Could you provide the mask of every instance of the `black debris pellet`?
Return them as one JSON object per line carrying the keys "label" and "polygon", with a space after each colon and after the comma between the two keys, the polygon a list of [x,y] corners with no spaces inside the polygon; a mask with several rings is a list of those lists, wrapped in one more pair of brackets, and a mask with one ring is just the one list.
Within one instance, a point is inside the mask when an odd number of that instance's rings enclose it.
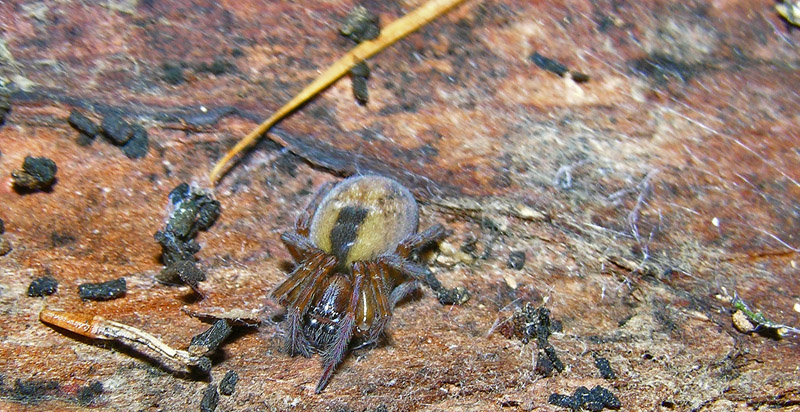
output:
{"label": "black debris pellet", "polygon": [[41,297],[50,295],[54,294],[57,290],[58,284],[57,280],[49,276],[45,276],[34,279],[29,286],[27,293],[28,297]]}
{"label": "black debris pellet", "polygon": [[172,205],[176,205],[180,202],[189,197],[191,190],[190,186],[184,182],[175,187],[169,194],[168,197]]}
{"label": "black debris pellet", "polygon": [[36,158],[27,155],[23,163],[22,169],[12,172],[12,176],[15,185],[23,189],[36,190],[44,190],[50,187],[55,181],[55,176],[57,172],[57,166],[53,160],[43,157]]}
{"label": "black debris pellet", "polygon": [[228,321],[225,319],[219,319],[208,329],[192,338],[188,350],[189,352],[196,356],[209,354],[215,351],[224,340],[230,335],[232,328]]}
{"label": "black debris pellet", "polygon": [[594,387],[591,391],[592,399],[601,402],[606,408],[613,409],[617,409],[621,408],[621,403],[617,397],[609,390],[605,388],[598,385]]}
{"label": "black debris pellet", "polygon": [[357,43],[367,40],[372,40],[378,37],[380,33],[379,18],[362,6],[357,6],[346,16],[345,20],[339,30],[341,34],[348,37]]}
{"label": "black debris pellet", "polygon": [[129,141],[133,135],[134,129],[120,116],[115,114],[111,114],[103,118],[102,123],[102,128],[105,135],[116,145],[122,145]]}
{"label": "black debris pellet", "polygon": [[135,125],[132,126],[133,132],[132,137],[122,146],[121,150],[128,158],[135,159],[143,158],[148,153],[149,145],[149,140],[147,132],[142,126]]}
{"label": "black debris pellet", "polygon": [[440,286],[439,290],[435,289],[439,302],[444,305],[459,305],[464,303],[469,300],[470,296],[468,290],[462,287],[457,287],[450,289]]}
{"label": "black debris pellet", "polygon": [[578,401],[580,405],[584,405],[587,402],[592,399],[592,392],[587,388],[583,386],[579,386],[574,392],[572,396]]}
{"label": "black debris pellet", "polygon": [[219,201],[209,199],[209,200],[200,203],[200,207],[197,215],[196,226],[197,230],[206,230],[212,226],[220,215],[221,213],[221,205]]}
{"label": "black debris pellet", "polygon": [[590,76],[586,74],[579,72],[574,71],[570,71],[571,78],[577,83],[584,83],[589,81],[590,80]]}
{"label": "black debris pellet", "polygon": [[126,293],[126,282],[124,278],[120,278],[100,283],[90,283],[80,284],[78,288],[79,298],[86,300],[96,300],[98,301],[116,299],[122,296]]}
{"label": "black debris pellet", "polygon": [[177,63],[173,63],[167,62],[167,63],[162,64],[163,77],[162,75],[163,80],[169,84],[174,85],[178,85],[185,82],[185,78],[183,72],[184,68],[182,64]]}
{"label": "black debris pellet", "polygon": [[580,409],[580,406],[572,396],[561,394],[554,393],[549,396],[548,402],[554,405],[576,410]]}
{"label": "black debris pellet", "polygon": [[[173,282],[179,279],[194,290],[199,292],[199,282],[206,281],[206,275],[204,271],[198,267],[194,260],[179,260],[167,266],[163,269],[158,277],[158,279],[164,282]],[[194,244],[197,244],[193,241],[190,241]]]}
{"label": "black debris pellet", "polygon": [[524,251],[514,251],[509,254],[507,265],[508,269],[509,268],[520,270],[524,267],[526,260],[526,255]]}
{"label": "black debris pellet", "polygon": [[205,72],[210,73],[216,76],[224,74],[229,72],[233,72],[236,70],[236,66],[232,63],[223,58],[215,58],[212,63],[201,63],[196,66],[196,72],[201,73]]}
{"label": "black debris pellet", "polygon": [[156,232],[154,238],[162,246],[162,259],[165,267],[156,278],[161,281],[167,283],[173,283],[179,280],[188,285],[196,292],[202,295],[198,287],[200,282],[206,280],[206,275],[197,265],[197,258],[193,255],[200,250],[200,246],[194,239],[199,231],[206,230],[211,227],[221,213],[220,202],[215,200],[204,191],[191,188],[187,183],[181,183],[170,192],[168,198],[174,209],[170,214],[169,219],[165,228]]}
{"label": "black debris pellet", "polygon": [[600,372],[601,376],[605,379],[609,380],[617,378],[614,371],[611,367],[609,361],[605,358],[596,354],[594,354],[595,365]]}
{"label": "black debris pellet", "polygon": [[34,380],[24,381],[19,378],[15,379],[13,389],[3,385],[3,396],[19,402],[23,402],[29,404],[34,404],[40,401],[51,397],[60,391],[60,386],[58,382],[51,380]]}
{"label": "black debris pellet", "polygon": [[554,368],[559,372],[563,372],[564,368],[565,368],[562,362],[558,357],[554,348],[549,342],[544,348],[545,353],[552,363]]}
{"label": "black debris pellet", "polygon": [[206,375],[209,375],[211,371],[212,365],[211,359],[205,356],[201,356],[197,359],[197,363],[193,367]]}
{"label": "black debris pellet", "polygon": [[234,391],[239,378],[237,373],[232,370],[228,370],[219,384],[219,390],[222,395],[230,396]]}
{"label": "black debris pellet", "polygon": [[81,387],[78,391],[77,397],[79,405],[86,406],[92,404],[98,396],[102,394],[104,390],[103,384],[99,381],[95,381],[85,387]]}
{"label": "black debris pellet", "polygon": [[569,71],[566,66],[553,59],[544,56],[538,53],[539,52],[535,52],[530,58],[531,61],[539,67],[543,69],[551,72],[561,76],[565,75]]}
{"label": "black debris pellet", "polygon": [[367,82],[370,73],[368,65],[362,61],[354,66],[350,71],[351,75],[352,87],[354,96],[357,102],[362,105],[367,104],[369,97]]}
{"label": "black debris pellet", "polygon": [[576,411],[581,409],[595,412],[599,412],[606,408],[613,409],[619,409],[621,404],[618,398],[606,388],[596,386],[591,390],[583,386],[581,386],[574,391],[572,396],[554,393],[550,395],[548,402],[555,405],[571,409]]}
{"label": "black debris pellet", "polygon": [[1,235],[0,236],[0,256],[4,256],[9,253],[10,253],[13,248],[11,242]]}
{"label": "black debris pellet", "polygon": [[204,392],[200,407],[202,412],[211,412],[215,411],[219,401],[219,394],[215,385],[210,383]]}
{"label": "black debris pellet", "polygon": [[4,223],[2,219],[0,219],[0,234],[3,234],[5,231]]}
{"label": "black debris pellet", "polygon": [[[200,246],[193,238],[186,241],[180,238],[171,230],[164,230],[155,232],[154,238],[162,247],[162,260],[166,266],[173,266],[179,262],[188,261],[193,264],[196,259],[193,255],[200,250]],[[189,268],[175,268],[173,275],[175,279],[180,278],[179,272],[193,269]],[[168,277],[162,281],[169,281]]]}
{"label": "black debris pellet", "polygon": [[99,133],[99,126],[90,119],[81,113],[73,109],[68,117],[67,122],[74,128],[83,134],[91,138],[92,138]]}
{"label": "black debris pellet", "polygon": [[553,365],[546,353],[542,350],[539,350],[537,356],[536,363],[534,371],[541,376],[545,377],[549,377],[553,375]]}
{"label": "black debris pellet", "polygon": [[361,77],[370,77],[370,70],[368,65],[363,60],[353,66],[350,70],[351,75]]}

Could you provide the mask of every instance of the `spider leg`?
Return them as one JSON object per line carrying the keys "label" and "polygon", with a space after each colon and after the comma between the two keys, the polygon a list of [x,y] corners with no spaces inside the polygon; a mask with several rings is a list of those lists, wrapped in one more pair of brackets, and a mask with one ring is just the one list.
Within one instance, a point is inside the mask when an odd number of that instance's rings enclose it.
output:
{"label": "spider leg", "polygon": [[[314,257],[312,262],[309,262],[309,268],[302,270],[291,277],[275,291],[274,295],[280,293],[286,294],[293,291],[295,287],[300,287],[299,293],[295,299],[287,305],[287,331],[286,342],[287,350],[291,356],[299,353],[306,357],[311,355],[310,348],[311,346],[303,334],[302,325],[302,319],[322,281],[336,264],[335,257],[321,254]],[[283,286],[296,278],[297,284],[290,288]],[[284,289],[290,289],[284,293]]]}
{"label": "spider leg", "polygon": [[316,252],[321,252],[308,238],[300,234],[294,230],[290,230],[281,234],[281,239],[284,244],[296,262],[300,262],[307,259]]}
{"label": "spider leg", "polygon": [[398,256],[388,255],[379,257],[379,262],[387,266],[410,276],[416,280],[426,283],[436,294],[441,304],[460,304],[466,302],[469,298],[469,294],[467,290],[462,287],[458,287],[451,289],[445,288],[427,267],[420,265]]}
{"label": "spider leg", "polygon": [[298,216],[295,223],[296,232],[306,237],[309,233],[311,223],[314,213],[322,199],[330,190],[334,186],[334,182],[327,182],[319,188],[312,199]]}
{"label": "spider leg", "polygon": [[419,248],[428,244],[440,241],[452,234],[452,230],[446,229],[442,224],[436,224],[422,232],[416,233],[406,239],[397,246],[397,253],[403,257],[408,257],[410,253]]}
{"label": "spider leg", "polygon": [[391,317],[391,309],[394,305],[389,303],[391,299],[387,299],[385,289],[382,287],[384,283],[383,281],[387,276],[386,270],[382,265],[373,263],[370,266],[368,287],[375,306],[377,308],[369,333],[366,343],[369,344],[378,340],[386,325]]}
{"label": "spider leg", "polygon": [[437,291],[443,288],[441,284],[431,271],[426,267],[399,256],[387,255],[379,257],[379,262],[393,269],[410,276],[415,279],[423,282],[429,286],[432,290]]}
{"label": "spider leg", "polygon": [[391,307],[394,307],[403,299],[419,287],[420,282],[415,280],[407,282],[397,286],[392,292],[389,298],[390,303]]}
{"label": "spider leg", "polygon": [[324,371],[315,389],[315,393],[319,393],[324,389],[331,377],[336,367],[343,357],[348,347],[353,334],[355,323],[355,314],[357,309],[357,305],[361,295],[362,281],[369,275],[362,261],[353,263],[353,285],[352,292],[348,307],[344,318],[336,333],[336,337],[334,341],[325,353]]}
{"label": "spider leg", "polygon": [[309,275],[319,270],[324,255],[320,253],[307,258],[306,263],[297,265],[286,280],[279,285],[271,294],[273,298],[282,302],[288,298],[288,295],[298,287],[302,285]]}

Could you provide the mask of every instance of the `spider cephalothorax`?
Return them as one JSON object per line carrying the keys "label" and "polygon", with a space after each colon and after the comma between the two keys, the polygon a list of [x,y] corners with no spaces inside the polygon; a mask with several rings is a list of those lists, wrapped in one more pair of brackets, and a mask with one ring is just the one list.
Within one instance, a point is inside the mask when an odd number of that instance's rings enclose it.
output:
{"label": "spider cephalothorax", "polygon": [[317,393],[322,391],[354,338],[365,346],[377,341],[392,315],[393,306],[423,281],[441,293],[441,286],[427,268],[415,262],[416,253],[423,247],[446,237],[450,233],[440,224],[418,234],[418,207],[411,193],[396,181],[381,176],[358,176],[344,180],[334,187],[324,187],[297,220],[295,229],[283,233],[281,238],[297,263],[293,273],[271,294],[287,308],[285,327],[287,350],[291,355],[300,354],[308,357],[314,352],[322,353],[324,363],[324,372],[316,388]]}

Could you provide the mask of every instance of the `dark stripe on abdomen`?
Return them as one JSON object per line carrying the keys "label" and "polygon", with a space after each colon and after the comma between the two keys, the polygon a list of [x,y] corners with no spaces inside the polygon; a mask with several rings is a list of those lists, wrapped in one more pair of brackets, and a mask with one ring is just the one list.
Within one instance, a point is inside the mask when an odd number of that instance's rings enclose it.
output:
{"label": "dark stripe on abdomen", "polygon": [[359,227],[369,213],[369,209],[353,206],[346,206],[339,211],[339,214],[333,228],[330,233],[331,253],[338,259],[341,264],[345,262],[350,249],[357,239]]}

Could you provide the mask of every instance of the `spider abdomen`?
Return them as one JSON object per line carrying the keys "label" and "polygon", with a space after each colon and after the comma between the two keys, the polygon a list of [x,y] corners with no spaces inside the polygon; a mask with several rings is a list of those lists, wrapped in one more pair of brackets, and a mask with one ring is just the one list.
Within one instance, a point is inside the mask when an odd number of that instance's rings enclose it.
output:
{"label": "spider abdomen", "polygon": [[323,198],[311,221],[309,237],[318,248],[337,257],[341,269],[347,269],[353,262],[370,260],[382,255],[394,252],[398,244],[417,230],[418,218],[418,207],[411,193],[396,181],[378,176],[360,176],[342,181]]}

